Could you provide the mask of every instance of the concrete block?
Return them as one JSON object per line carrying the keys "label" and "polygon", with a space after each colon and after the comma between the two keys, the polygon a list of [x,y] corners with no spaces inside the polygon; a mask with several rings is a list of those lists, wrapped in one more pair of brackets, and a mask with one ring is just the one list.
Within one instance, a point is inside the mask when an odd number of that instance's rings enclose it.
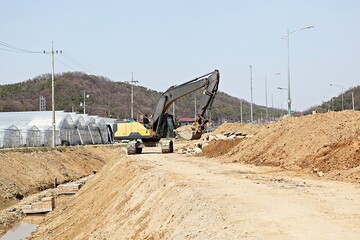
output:
{"label": "concrete block", "polygon": [[77,193],[79,189],[80,189],[82,185],[78,183],[67,183],[69,184],[65,184],[59,185],[57,189],[58,189],[58,194],[73,194]]}

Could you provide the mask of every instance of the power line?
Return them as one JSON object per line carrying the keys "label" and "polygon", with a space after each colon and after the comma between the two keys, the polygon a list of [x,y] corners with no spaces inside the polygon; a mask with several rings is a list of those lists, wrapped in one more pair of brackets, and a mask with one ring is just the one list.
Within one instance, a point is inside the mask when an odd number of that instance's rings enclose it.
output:
{"label": "power line", "polygon": [[97,74],[94,71],[86,67],[73,57],[69,56],[70,55],[63,52],[62,55],[64,57],[69,61],[78,67],[87,72],[91,72]]}
{"label": "power line", "polygon": [[2,41],[0,41],[0,45],[7,48],[8,49],[1,48],[2,50],[14,52],[23,53],[44,53],[41,51],[34,51],[21,48]]}
{"label": "power line", "polygon": [[16,50],[13,50],[2,48],[0,48],[0,50],[2,50],[11,52],[20,53],[24,53]]}
{"label": "power line", "polygon": [[71,69],[75,71],[77,70],[72,67],[66,64],[57,58],[55,58],[56,61]]}
{"label": "power line", "polygon": [[[3,41],[0,41],[0,50],[17,53],[23,53],[42,54],[50,54],[50,52],[42,51],[34,51],[22,48],[15,45],[10,44]],[[68,54],[67,54],[62,51],[58,52],[69,62],[86,72],[90,72],[95,74],[98,75],[96,72],[88,68],[79,62],[76,58],[72,57]],[[72,67],[63,62],[58,59],[56,59],[57,61],[66,66],[70,68],[75,71],[76,70]]]}

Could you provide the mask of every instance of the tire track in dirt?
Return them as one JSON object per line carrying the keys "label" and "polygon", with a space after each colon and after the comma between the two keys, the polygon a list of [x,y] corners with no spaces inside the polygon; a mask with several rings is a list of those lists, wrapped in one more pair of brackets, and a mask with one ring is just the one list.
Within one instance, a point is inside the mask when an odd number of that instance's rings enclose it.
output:
{"label": "tire track in dirt", "polygon": [[51,213],[46,221],[40,225],[39,230],[32,238],[37,239],[179,239],[237,239],[242,238],[261,239],[356,239],[360,233],[360,188],[351,184],[304,179],[297,177],[290,177],[278,168],[249,166],[230,163],[221,163],[213,159],[188,157],[177,154],[164,155],[145,152],[139,156],[126,156],[110,162],[80,190],[79,194],[67,207]]}

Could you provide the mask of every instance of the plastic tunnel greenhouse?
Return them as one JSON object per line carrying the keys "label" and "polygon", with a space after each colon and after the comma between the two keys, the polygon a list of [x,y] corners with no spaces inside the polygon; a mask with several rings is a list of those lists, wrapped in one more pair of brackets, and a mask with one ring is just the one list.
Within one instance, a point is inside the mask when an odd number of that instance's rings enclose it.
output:
{"label": "plastic tunnel greenhouse", "polygon": [[26,134],[26,146],[29,147],[37,147],[42,146],[42,136],[41,131],[35,126],[30,127],[32,128],[27,129]]}
{"label": "plastic tunnel greenhouse", "polygon": [[0,134],[0,147],[8,148],[21,147],[22,145],[22,136],[20,130],[15,126],[13,125],[9,127],[1,129]]}
{"label": "plastic tunnel greenhouse", "polygon": [[[56,145],[74,145],[78,142],[79,136],[77,132],[75,130],[75,125],[70,115],[63,112],[56,112],[56,116],[55,127],[56,128],[55,137]],[[47,146],[51,146],[52,144],[52,126],[44,125],[43,124],[44,138],[44,145]]]}
{"label": "plastic tunnel greenhouse", "polygon": [[90,139],[92,144],[100,144],[101,142],[101,140],[99,132],[97,127],[95,118],[93,117],[88,116],[84,116],[84,118],[86,122],[87,128],[90,135]]}
{"label": "plastic tunnel greenhouse", "polygon": [[[53,128],[52,126],[53,116],[51,111],[32,111],[27,112],[0,112],[0,148],[29,147],[52,146],[53,140]],[[102,144],[112,142],[112,138],[109,139],[108,129],[109,127],[101,117],[91,116],[85,114],[69,113],[61,111],[55,111],[55,145],[75,145],[98,144]],[[115,122],[115,119],[107,119],[113,121]]]}
{"label": "plastic tunnel greenhouse", "polygon": [[96,118],[96,124],[99,132],[99,136],[101,140],[101,143],[105,144],[109,143],[108,138],[108,131],[107,126],[104,120],[99,118]]}
{"label": "plastic tunnel greenhouse", "polygon": [[81,115],[75,114],[71,114],[71,116],[73,120],[75,125],[75,129],[74,130],[79,137],[77,142],[74,142],[75,145],[78,145],[91,144],[91,141],[89,133],[87,129],[86,123],[84,119]]}

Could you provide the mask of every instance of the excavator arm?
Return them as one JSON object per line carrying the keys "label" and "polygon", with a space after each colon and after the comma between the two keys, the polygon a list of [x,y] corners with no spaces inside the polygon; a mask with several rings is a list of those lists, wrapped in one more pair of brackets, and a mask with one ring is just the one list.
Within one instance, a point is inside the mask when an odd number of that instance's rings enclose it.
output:
{"label": "excavator arm", "polygon": [[[219,80],[220,78],[218,69],[212,72],[177,86],[172,86],[165,92],[161,96],[156,106],[149,124],[151,126],[146,126],[138,122],[122,123],[118,123],[114,124],[115,134],[115,140],[126,140],[130,141],[127,146],[127,150],[128,154],[140,154],[144,146],[151,147],[160,144],[162,153],[169,153],[173,152],[174,123],[172,115],[166,113],[167,110],[175,100],[201,89],[203,90],[203,94],[200,100],[200,106],[195,123],[194,124],[189,131],[183,131],[184,135],[191,136],[184,139],[197,139],[201,137],[202,130],[207,122],[206,114],[206,110],[211,108],[213,101],[218,89]],[[181,135],[178,131],[177,134]]]}
{"label": "excavator arm", "polygon": [[210,110],[214,99],[217,92],[220,78],[219,72],[220,71],[216,70],[212,72],[187,82],[180,85],[170,87],[167,91],[162,94],[156,106],[150,123],[154,132],[157,138],[167,137],[164,135],[169,133],[168,128],[170,124],[166,124],[169,118],[166,112],[173,102],[180,98],[198,90],[203,89],[203,94],[200,100],[200,107],[195,123],[193,127],[193,135],[192,139],[200,138],[202,130],[203,130],[205,125],[208,121],[206,117],[206,110],[209,109]]}

